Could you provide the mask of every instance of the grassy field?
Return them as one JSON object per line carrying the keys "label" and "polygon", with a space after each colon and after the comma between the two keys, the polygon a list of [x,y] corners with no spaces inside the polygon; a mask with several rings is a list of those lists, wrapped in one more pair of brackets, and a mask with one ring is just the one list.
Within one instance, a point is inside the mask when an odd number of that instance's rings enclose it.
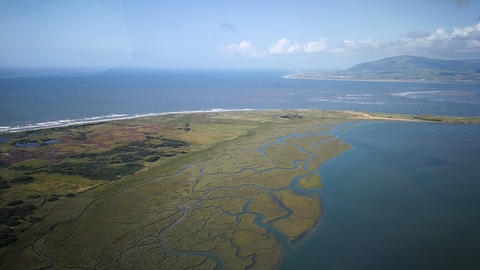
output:
{"label": "grassy field", "polygon": [[[155,266],[161,269],[213,269],[220,264],[227,269],[272,269],[281,260],[282,252],[276,237],[258,223],[276,227],[292,240],[307,232],[321,216],[322,208],[318,197],[298,195],[289,187],[295,177],[305,175],[299,182],[299,188],[316,189],[323,187],[319,174],[314,173],[323,162],[351,148],[348,144],[333,136],[322,134],[333,126],[346,121],[383,120],[437,121],[436,117],[421,117],[310,110],[254,111],[168,115],[8,134],[10,141],[0,144],[0,269],[38,269],[53,266],[60,268],[149,269]],[[454,122],[476,122],[477,118],[460,119],[448,118]],[[37,147],[19,148],[17,144],[37,142]],[[291,134],[305,134],[289,137],[281,145],[277,140]]]}

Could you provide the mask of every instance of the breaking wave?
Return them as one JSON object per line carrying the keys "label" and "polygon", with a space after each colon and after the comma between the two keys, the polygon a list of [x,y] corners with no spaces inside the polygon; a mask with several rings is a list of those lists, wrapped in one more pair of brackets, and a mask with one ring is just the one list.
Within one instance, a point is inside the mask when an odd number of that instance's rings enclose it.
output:
{"label": "breaking wave", "polygon": [[434,102],[450,102],[472,104],[480,104],[480,101],[476,98],[471,98],[475,96],[475,92],[465,91],[445,91],[434,90],[430,91],[413,91],[397,93],[391,93],[392,96],[409,98],[412,99],[417,99],[426,100]]}
{"label": "breaking wave", "polygon": [[150,116],[158,116],[172,114],[204,113],[218,112],[241,111],[251,111],[255,109],[230,109],[214,108],[210,110],[179,111],[158,113],[136,114],[137,115],[120,114],[113,114],[77,119],[68,119],[53,121],[34,123],[24,125],[12,126],[0,126],[0,133],[9,133],[23,131],[36,130],[48,128],[61,127],[74,125],[89,124],[111,121],[138,118]]}
{"label": "breaking wave", "polygon": [[308,99],[309,101],[314,102],[322,102],[341,103],[352,104],[373,105],[383,105],[387,103],[384,101],[377,101],[372,99],[372,95],[368,93],[364,94],[347,94],[343,96],[325,97],[317,97]]}

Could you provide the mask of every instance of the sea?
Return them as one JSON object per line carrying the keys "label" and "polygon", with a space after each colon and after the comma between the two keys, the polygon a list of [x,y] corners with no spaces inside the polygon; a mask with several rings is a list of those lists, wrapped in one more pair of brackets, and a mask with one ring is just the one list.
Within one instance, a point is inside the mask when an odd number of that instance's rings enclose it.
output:
{"label": "sea", "polygon": [[[314,228],[285,251],[278,269],[476,269],[480,263],[480,125],[461,125],[434,123],[391,122],[369,121],[348,124],[331,132],[351,144],[352,149],[323,164],[318,170],[325,185],[319,192],[324,212]],[[23,69],[0,72],[0,143],[6,143],[10,132],[153,115],[193,112],[280,109],[324,109],[421,115],[426,114],[457,116],[480,116],[480,83],[388,82],[289,79],[284,76],[297,72],[293,70],[230,70],[208,69],[197,70],[183,69],[171,70],[163,69],[55,70]]]}
{"label": "sea", "polygon": [[326,109],[415,114],[429,114],[461,116],[465,115],[480,116],[480,85],[476,83],[432,83],[341,81],[289,79],[283,77],[296,71],[236,70],[155,70],[144,69],[80,70],[70,70],[62,71],[27,69],[8,72],[0,71],[0,132],[8,132],[81,123],[177,112],[264,109]]}

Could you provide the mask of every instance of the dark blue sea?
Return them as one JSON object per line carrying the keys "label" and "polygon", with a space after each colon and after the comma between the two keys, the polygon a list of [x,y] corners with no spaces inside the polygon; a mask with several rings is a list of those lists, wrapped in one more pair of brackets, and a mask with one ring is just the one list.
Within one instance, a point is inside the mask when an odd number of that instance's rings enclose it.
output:
{"label": "dark blue sea", "polygon": [[235,70],[133,70],[123,69],[101,70],[69,70],[63,71],[26,69],[0,73],[0,132],[5,132],[69,124],[80,122],[122,118],[148,114],[158,114],[172,112],[221,110],[310,108],[415,114],[460,115],[480,115],[480,84],[468,83],[425,83],[326,81],[287,79],[281,77],[295,71]]}
{"label": "dark blue sea", "polygon": [[[324,212],[314,229],[293,245],[290,251],[286,250],[279,269],[478,269],[480,262],[480,126],[426,123],[372,122],[346,124],[349,128],[340,127],[332,132],[352,145],[352,149],[325,163],[318,169],[326,187],[320,190]],[[480,84],[466,83],[359,82],[288,79],[281,77],[296,72],[291,70],[137,70],[114,69],[110,70],[17,70],[0,73],[0,133],[21,130],[175,112],[262,109],[327,109],[412,114],[429,114],[459,116],[480,116]]]}

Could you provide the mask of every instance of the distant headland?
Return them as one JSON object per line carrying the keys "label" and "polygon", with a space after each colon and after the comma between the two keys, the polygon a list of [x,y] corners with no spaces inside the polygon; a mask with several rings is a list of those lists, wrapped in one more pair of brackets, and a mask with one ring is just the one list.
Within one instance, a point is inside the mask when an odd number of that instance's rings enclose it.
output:
{"label": "distant headland", "polygon": [[406,55],[402,55],[382,59],[371,62],[366,62],[355,65],[344,71],[332,72],[316,72],[312,71],[306,72],[299,72],[295,74],[285,76],[285,78],[306,79],[331,80],[348,80],[371,81],[404,81],[427,82],[480,82],[480,59],[468,60],[447,60],[433,59],[422,57]]}

